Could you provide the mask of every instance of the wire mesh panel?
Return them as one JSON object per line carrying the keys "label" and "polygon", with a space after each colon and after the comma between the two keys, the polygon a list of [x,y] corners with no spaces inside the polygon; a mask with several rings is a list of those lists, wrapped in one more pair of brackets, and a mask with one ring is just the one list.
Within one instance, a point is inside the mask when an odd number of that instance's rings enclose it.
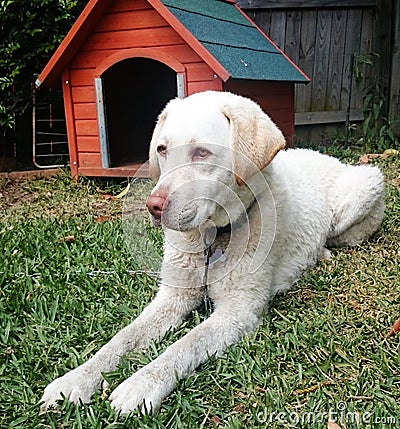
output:
{"label": "wire mesh panel", "polygon": [[63,166],[67,164],[69,159],[67,134],[62,95],[60,91],[45,91],[41,90],[40,93],[35,93],[33,101],[33,161],[36,167],[41,168],[47,168]]}

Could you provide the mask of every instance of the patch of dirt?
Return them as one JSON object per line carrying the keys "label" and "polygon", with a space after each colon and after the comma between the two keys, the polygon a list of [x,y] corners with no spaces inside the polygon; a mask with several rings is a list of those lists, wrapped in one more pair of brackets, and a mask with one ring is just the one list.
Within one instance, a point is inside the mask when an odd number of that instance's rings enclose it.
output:
{"label": "patch of dirt", "polygon": [[30,192],[24,188],[26,181],[21,179],[12,179],[8,178],[0,180],[0,207],[4,208],[11,208],[17,205],[22,204],[29,202],[35,201],[37,197],[31,192]]}
{"label": "patch of dirt", "polygon": [[146,199],[151,191],[153,185],[149,182],[138,183],[125,189],[116,186],[112,189],[108,188],[104,190],[96,186],[96,181],[84,180],[76,182],[67,177],[61,175],[49,178],[24,178],[0,177],[0,201],[1,221],[10,222],[39,218],[43,216],[53,218],[70,218],[80,216],[92,216],[95,222],[102,222],[120,217],[147,216],[147,210],[145,205]]}

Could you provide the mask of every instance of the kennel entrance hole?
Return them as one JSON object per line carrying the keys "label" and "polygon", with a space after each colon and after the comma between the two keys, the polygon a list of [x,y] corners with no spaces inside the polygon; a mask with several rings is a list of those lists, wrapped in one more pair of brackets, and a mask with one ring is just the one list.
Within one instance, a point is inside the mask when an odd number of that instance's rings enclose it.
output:
{"label": "kennel entrance hole", "polygon": [[102,74],[105,109],[105,118],[110,167],[119,167],[148,160],[149,145],[157,117],[168,101],[177,96],[177,75],[175,71],[161,62],[146,58],[128,58],[113,65]]}

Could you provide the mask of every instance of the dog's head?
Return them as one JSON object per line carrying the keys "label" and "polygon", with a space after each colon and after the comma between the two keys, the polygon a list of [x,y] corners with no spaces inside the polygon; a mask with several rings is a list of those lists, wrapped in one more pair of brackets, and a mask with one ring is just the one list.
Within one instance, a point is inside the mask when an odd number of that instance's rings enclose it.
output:
{"label": "dog's head", "polygon": [[154,224],[162,224],[168,228],[183,231],[189,231],[197,228],[210,219],[218,227],[236,220],[240,213],[235,213],[235,207],[244,205],[237,203],[238,195],[249,179],[269,164],[279,150],[285,146],[285,141],[281,132],[257,104],[246,98],[224,92],[207,91],[190,96],[184,99],[175,99],[169,102],[158,118],[150,146],[149,163],[151,177],[158,182],[147,202]]}

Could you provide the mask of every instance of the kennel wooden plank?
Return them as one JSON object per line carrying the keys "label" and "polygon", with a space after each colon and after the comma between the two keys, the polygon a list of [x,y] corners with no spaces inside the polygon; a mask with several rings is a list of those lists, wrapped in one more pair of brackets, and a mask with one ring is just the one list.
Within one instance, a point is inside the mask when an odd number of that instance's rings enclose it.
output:
{"label": "kennel wooden plank", "polygon": [[131,165],[127,166],[108,168],[90,167],[83,167],[79,168],[79,174],[87,176],[104,177],[130,177],[147,178],[149,177],[149,173],[148,169],[141,163],[136,163]]}
{"label": "kennel wooden plank", "polygon": [[291,119],[294,120],[294,94],[292,89],[292,94],[284,97],[274,96],[269,94],[261,93],[261,95],[255,94],[243,94],[248,96],[258,103],[260,106],[273,120],[280,127],[282,123]]}
{"label": "kennel wooden plank", "polygon": [[91,36],[83,48],[89,50],[114,49],[119,49],[141,47],[145,46],[150,47],[154,47],[167,45],[182,44],[183,40],[174,30],[169,27],[162,27],[158,28],[154,28],[151,32],[146,29],[131,30],[100,33],[96,33]]}
{"label": "kennel wooden plank", "polygon": [[77,140],[78,151],[81,152],[96,153],[100,153],[100,149],[99,138],[95,136],[79,136],[78,135]]}
{"label": "kennel wooden plank", "polygon": [[[73,72],[80,70],[91,69],[95,70],[96,67],[106,59],[120,51],[117,49],[109,49],[107,50],[83,50],[78,53],[71,64],[71,68]],[[192,48],[185,44],[176,44],[174,45],[157,47],[153,48],[159,50],[162,52],[175,58],[183,64],[186,64],[202,62],[201,58]]]}
{"label": "kennel wooden plank", "polygon": [[[131,48],[129,49],[124,49],[110,56],[98,65],[94,72],[95,79],[99,77],[112,66],[122,61],[136,58],[137,59],[141,59],[145,58],[153,60],[153,65],[157,62],[163,64],[177,73],[185,73],[185,68],[183,64],[172,57],[164,53],[161,49],[139,48]],[[148,78],[153,79],[155,78],[151,75],[147,75]]]}
{"label": "kennel wooden plank", "polygon": [[85,69],[77,70],[71,70],[70,73],[70,77],[71,85],[74,86],[89,86],[93,84],[94,79],[93,74],[95,69],[89,68],[83,68]]}
{"label": "kennel wooden plank", "polygon": [[79,166],[80,168],[97,167],[102,164],[101,163],[101,158],[99,153],[91,153],[79,152],[78,155],[79,162]]}
{"label": "kennel wooden plank", "polygon": [[283,124],[287,123],[292,115],[294,119],[294,112],[286,109],[276,110],[278,109],[269,109],[268,108],[267,113],[271,118],[278,126],[280,128],[281,128]]}
{"label": "kennel wooden plank", "polygon": [[284,135],[292,135],[293,129],[293,124],[289,122],[285,122],[281,124],[279,128],[281,128],[280,129]]}
{"label": "kennel wooden plank", "polygon": [[214,71],[206,64],[203,62],[198,63],[192,63],[186,65],[187,74],[187,78],[188,82],[189,82],[212,81],[216,75]]}
{"label": "kennel wooden plank", "polygon": [[95,32],[121,31],[135,29],[147,29],[159,27],[164,27],[168,26],[167,22],[154,10],[150,9],[151,10],[129,11],[107,14],[95,28]]}
{"label": "kennel wooden plank", "polygon": [[294,98],[288,96],[284,98],[276,96],[261,94],[263,95],[259,95],[251,96],[251,98],[259,104],[263,109],[267,109],[267,112],[273,110],[293,110],[292,102],[291,104],[290,100]]}
{"label": "kennel wooden plank", "polygon": [[278,96],[284,96],[293,94],[293,85],[290,83],[282,82],[277,85],[273,82],[261,81],[255,81],[245,80],[231,79],[224,83],[224,89],[234,92],[249,96],[251,98],[255,98],[252,96],[258,96],[262,95],[265,96],[269,95]]}
{"label": "kennel wooden plank", "polygon": [[111,49],[107,50],[80,50],[77,54],[74,59],[71,63],[71,70],[95,69],[99,63],[100,63],[110,56],[119,51],[116,49]]}
{"label": "kennel wooden plank", "polygon": [[80,103],[95,102],[96,98],[95,97],[95,91],[94,86],[75,86],[77,87],[72,87],[72,99],[73,103]]}
{"label": "kennel wooden plank", "polygon": [[275,111],[290,112],[294,110],[293,106],[289,105],[291,104],[285,100],[284,101],[283,103],[278,101],[280,100],[277,98],[267,96],[263,96],[261,95],[262,96],[258,96],[250,97],[269,115],[271,111]]}
{"label": "kennel wooden plank", "polygon": [[286,142],[286,146],[290,148],[295,146],[294,143],[294,138],[295,132],[294,128],[293,123],[285,122],[279,126],[280,129],[285,138]]}
{"label": "kennel wooden plank", "polygon": [[128,0],[113,0],[108,11],[108,12],[112,13],[115,12],[132,11],[141,10],[152,9],[150,4],[149,4],[147,0],[134,0],[136,1]]}
{"label": "kennel wooden plank", "polygon": [[74,115],[76,119],[97,119],[97,114],[96,107],[95,103],[75,103],[74,106]]}
{"label": "kennel wooden plank", "polygon": [[79,136],[98,136],[98,125],[97,120],[91,120],[85,119],[87,120],[75,120],[76,135]]}
{"label": "kennel wooden plank", "polygon": [[188,95],[209,90],[213,90],[220,91],[222,90],[222,82],[220,78],[218,78],[210,81],[198,82],[188,82],[187,86],[188,88]]}
{"label": "kennel wooden plank", "polygon": [[202,61],[201,57],[189,46],[186,44],[175,44],[177,45],[165,46],[159,47],[158,49],[175,58],[179,61],[184,64],[197,63]]}

